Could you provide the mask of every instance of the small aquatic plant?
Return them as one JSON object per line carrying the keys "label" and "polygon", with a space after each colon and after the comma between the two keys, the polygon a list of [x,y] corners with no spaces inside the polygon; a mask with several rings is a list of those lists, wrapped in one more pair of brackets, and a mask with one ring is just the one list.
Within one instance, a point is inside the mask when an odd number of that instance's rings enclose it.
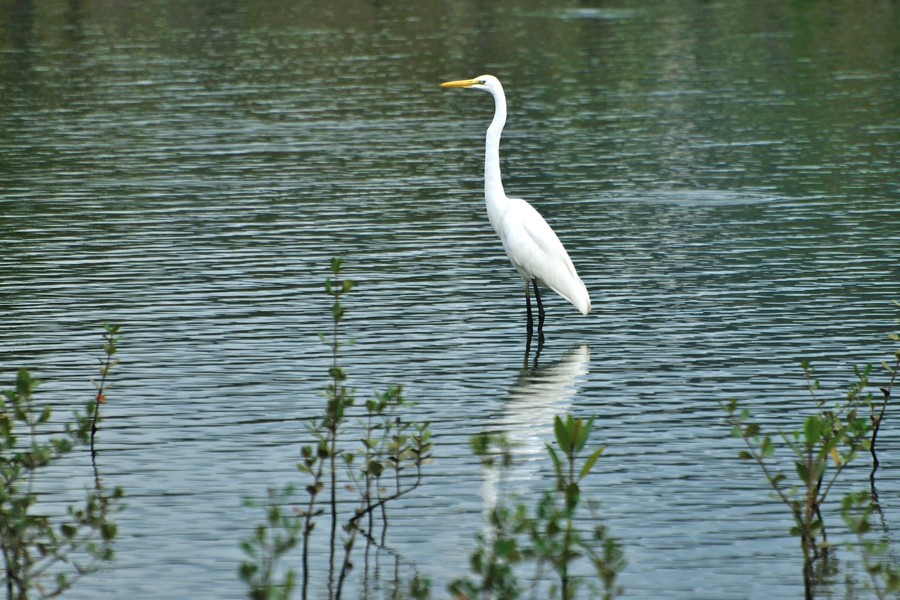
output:
{"label": "small aquatic plant", "polygon": [[[402,385],[393,385],[364,403],[361,411],[351,413],[356,403],[355,391],[346,385],[347,374],[339,362],[339,350],[346,343],[339,337],[339,325],[346,313],[340,299],[354,287],[353,280],[339,278],[343,261],[335,257],[331,262],[331,276],[326,279],[325,290],[331,298],[332,333],[330,337],[319,336],[329,347],[331,358],[328,374],[330,381],[321,392],[325,400],[324,412],[309,423],[308,430],[315,443],[301,446],[298,470],[308,478],[306,501],[290,509],[293,485],[281,491],[269,490],[266,522],[256,528],[255,533],[241,545],[248,559],[241,564],[239,574],[250,588],[250,597],[256,599],[278,599],[288,597],[294,585],[295,573],[289,568],[279,580],[276,563],[299,543],[301,547],[301,597],[305,599],[311,594],[309,557],[312,546],[311,537],[320,516],[330,512],[329,566],[326,584],[329,598],[341,598],[344,583],[352,568],[352,553],[359,534],[370,544],[383,547],[387,521],[386,504],[411,492],[421,484],[423,465],[430,460],[432,445],[428,422],[420,423],[407,420],[402,410],[411,404],[402,396]],[[339,490],[346,488],[356,494],[355,507],[350,515],[341,515]],[[359,445],[346,447],[342,442],[349,427],[358,437]],[[381,515],[382,533],[379,541],[374,532],[376,512]],[[343,557],[338,568],[337,541],[342,543]],[[328,499],[323,502],[319,495],[328,488]],[[339,541],[338,526],[343,533]]]}
{"label": "small aquatic plant", "polygon": [[[779,429],[772,433],[763,432],[760,424],[752,419],[748,408],[738,408],[737,399],[723,405],[734,435],[743,439],[747,449],[739,452],[739,458],[755,462],[760,468],[775,497],[789,509],[794,521],[789,533],[800,538],[803,560],[803,576],[806,599],[812,600],[818,577],[814,564],[820,559],[826,560],[833,547],[828,543],[822,508],[828,495],[840,475],[862,450],[869,450],[874,461],[870,477],[870,492],[847,494],[842,501],[842,517],[859,540],[857,547],[862,556],[864,570],[873,578],[874,590],[900,590],[900,571],[897,566],[878,559],[886,555],[885,548],[862,537],[869,530],[868,515],[878,507],[874,476],[879,464],[875,450],[876,436],[883,421],[900,365],[900,350],[893,365],[882,363],[890,381],[881,389],[883,400],[879,403],[868,390],[873,366],[854,367],[855,382],[851,383],[844,398],[832,404],[820,396],[814,367],[807,361],[801,361],[809,393],[814,405],[814,412],[804,417],[801,427],[787,433]],[[775,453],[780,446],[791,450],[796,478],[790,477],[776,467]],[[891,333],[890,338],[898,342],[900,336]]]}
{"label": "small aquatic plant", "polygon": [[[478,546],[469,559],[475,578],[460,578],[450,583],[449,590],[455,598],[470,600],[486,598],[509,600],[520,597],[525,591],[544,593],[543,597],[569,600],[576,597],[581,587],[586,587],[590,597],[614,598],[623,592],[616,579],[626,564],[623,550],[596,515],[597,502],[583,499],[580,484],[587,477],[605,448],[599,446],[582,459],[581,454],[589,439],[593,421],[567,415],[554,417],[555,447],[548,443],[547,450],[553,465],[556,485],[543,493],[532,511],[523,501],[511,505],[503,500],[490,510],[488,532],[478,536]],[[513,463],[512,447],[503,435],[479,434],[472,439],[473,452],[480,457],[484,467],[506,469]],[[574,565],[585,560],[590,563],[597,578],[603,585],[602,591],[593,582],[593,578],[574,573]],[[585,520],[581,510],[586,507],[589,512],[591,526],[586,533],[582,526]],[[547,589],[538,590],[548,569],[554,575],[546,577],[552,582]],[[530,572],[525,584],[518,575],[523,568]]]}
{"label": "small aquatic plant", "polygon": [[[816,412],[805,417],[801,428],[788,433],[779,430],[774,433],[763,432],[758,422],[751,420],[748,408],[739,409],[736,399],[724,406],[734,435],[742,438],[748,448],[739,453],[739,458],[756,462],[761,469],[775,497],[789,509],[794,521],[789,533],[799,537],[803,556],[803,575],[807,600],[812,598],[812,589],[816,579],[813,567],[815,560],[827,556],[830,547],[827,541],[821,508],[837,479],[850,462],[856,458],[860,449],[868,448],[870,426],[867,419],[858,415],[856,404],[843,404],[834,410],[818,405]],[[779,444],[778,440],[792,452],[796,479],[792,479],[774,465],[773,457]]]}
{"label": "small aquatic plant", "polygon": [[[241,563],[239,571],[240,578],[250,587],[249,597],[252,600],[287,600],[294,590],[296,573],[293,569],[287,569],[279,582],[277,569],[280,558],[297,544],[303,524],[301,517],[297,513],[286,508],[292,501],[294,487],[289,485],[280,490],[269,488],[266,502],[263,506],[266,514],[265,521],[256,526],[251,536],[241,542],[240,547],[249,559]],[[245,499],[245,506],[258,507],[261,505],[252,499]]]}
{"label": "small aquatic plant", "polygon": [[[101,379],[95,396],[85,404],[85,414],[77,413],[66,424],[63,436],[46,432],[53,411],[50,403],[39,405],[34,397],[38,381],[26,368],[19,369],[13,388],[3,390],[0,401],[0,538],[4,567],[0,577],[9,600],[26,600],[31,597],[46,598],[62,594],[81,578],[98,570],[113,559],[113,542],[118,528],[109,518],[110,512],[118,508],[122,493],[120,487],[107,494],[101,483],[96,460],[95,436],[99,421],[99,408],[109,386],[108,374],[115,361],[118,326],[106,326],[104,356],[101,360]],[[83,504],[68,505],[64,515],[51,515],[39,509],[41,495],[34,489],[40,472],[76,450],[77,445],[89,444],[95,485],[87,491]]]}
{"label": "small aquatic plant", "polygon": [[841,517],[855,537],[855,542],[848,542],[847,546],[859,554],[862,567],[870,580],[864,584],[880,600],[900,596],[900,568],[891,546],[891,537],[886,530],[878,539],[871,539],[872,524],[869,520],[873,513],[880,510],[877,500],[867,491],[846,494],[841,502]]}

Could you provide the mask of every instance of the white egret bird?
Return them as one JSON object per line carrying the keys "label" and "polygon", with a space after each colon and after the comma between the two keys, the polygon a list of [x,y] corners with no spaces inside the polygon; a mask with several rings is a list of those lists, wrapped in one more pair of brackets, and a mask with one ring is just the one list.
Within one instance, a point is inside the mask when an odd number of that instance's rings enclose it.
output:
{"label": "white egret bird", "polygon": [[541,284],[555,291],[570,302],[584,315],[590,313],[591,305],[589,295],[562,243],[543,217],[527,201],[506,197],[501,179],[499,153],[500,137],[507,118],[506,98],[500,81],[492,75],[483,75],[474,79],[451,81],[440,84],[444,87],[461,87],[486,91],[494,98],[495,113],[486,135],[485,166],[485,198],[488,217],[511,262],[525,282],[529,342],[532,335],[533,322],[529,290],[533,286],[539,314],[538,324],[539,340],[543,338],[542,330],[544,313],[537,284]]}

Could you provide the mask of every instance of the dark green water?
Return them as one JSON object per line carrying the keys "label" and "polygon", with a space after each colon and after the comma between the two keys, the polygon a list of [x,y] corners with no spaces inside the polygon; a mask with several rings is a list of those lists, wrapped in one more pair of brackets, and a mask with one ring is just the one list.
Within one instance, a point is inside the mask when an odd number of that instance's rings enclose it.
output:
{"label": "dark green water", "polygon": [[[484,429],[502,429],[523,445],[512,485],[525,494],[551,482],[541,447],[552,436],[551,416],[569,410],[598,417],[597,442],[608,446],[591,487],[611,533],[624,544],[630,565],[622,576],[627,598],[796,598],[802,594],[799,543],[788,535],[789,516],[768,497],[759,473],[741,462],[717,403],[736,396],[765,420],[791,427],[810,408],[798,360],[815,362],[825,389],[840,399],[856,364],[889,359],[900,290],[900,8],[893,2],[236,2],[0,2],[0,365],[8,386],[18,365],[32,366],[47,397],[78,405],[91,390],[103,321],[122,324],[121,361],[100,440],[106,482],[126,488],[115,566],[78,584],[67,597],[240,598],[238,541],[260,518],[240,502],[274,482],[302,481],[294,469],[304,419],[318,413],[328,356],[315,333],[328,330],[328,298],[321,292],[330,257],[339,254],[358,286],[348,298],[346,369],[361,397],[400,381],[437,436],[436,460],[422,489],[394,510],[382,572],[428,576],[440,598],[446,581],[466,572],[468,554],[498,485],[469,457],[468,436]],[[548,340],[537,371],[522,372],[525,322],[521,285],[487,223],[481,192],[483,135],[493,110],[486,94],[438,88],[441,80],[495,73],[506,85],[510,115],[501,150],[507,193],[533,201],[560,235],[593,297],[594,313],[583,318],[561,299],[546,295]],[[878,484],[888,525],[900,523],[899,435],[888,420]],[[62,474],[45,485],[60,499],[79,494],[85,483]],[[868,485],[864,467],[846,477],[848,490]]]}

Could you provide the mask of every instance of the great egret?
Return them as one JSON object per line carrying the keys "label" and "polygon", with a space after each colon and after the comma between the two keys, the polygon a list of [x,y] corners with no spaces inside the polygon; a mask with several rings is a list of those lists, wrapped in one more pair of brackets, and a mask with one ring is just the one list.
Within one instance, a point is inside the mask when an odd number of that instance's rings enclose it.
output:
{"label": "great egret", "polygon": [[570,302],[583,314],[587,315],[591,308],[589,295],[562,243],[543,217],[527,201],[506,197],[501,180],[499,154],[499,144],[507,113],[505,94],[499,79],[490,75],[483,75],[473,79],[450,81],[441,84],[442,87],[460,87],[482,90],[491,94],[495,103],[495,113],[486,135],[485,166],[485,198],[488,217],[512,264],[524,280],[527,311],[528,341],[532,335],[533,322],[529,288],[533,286],[539,314],[538,324],[539,340],[543,339],[544,310],[541,302],[538,284],[551,288]]}

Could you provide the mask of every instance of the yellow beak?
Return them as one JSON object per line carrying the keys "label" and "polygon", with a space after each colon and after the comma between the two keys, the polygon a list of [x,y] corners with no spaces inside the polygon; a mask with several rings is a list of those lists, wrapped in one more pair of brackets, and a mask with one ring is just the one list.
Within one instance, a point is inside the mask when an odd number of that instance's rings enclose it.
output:
{"label": "yellow beak", "polygon": [[441,84],[440,83],[441,87],[470,87],[475,84],[478,83],[478,79],[468,79],[466,80],[458,80],[445,82]]}

